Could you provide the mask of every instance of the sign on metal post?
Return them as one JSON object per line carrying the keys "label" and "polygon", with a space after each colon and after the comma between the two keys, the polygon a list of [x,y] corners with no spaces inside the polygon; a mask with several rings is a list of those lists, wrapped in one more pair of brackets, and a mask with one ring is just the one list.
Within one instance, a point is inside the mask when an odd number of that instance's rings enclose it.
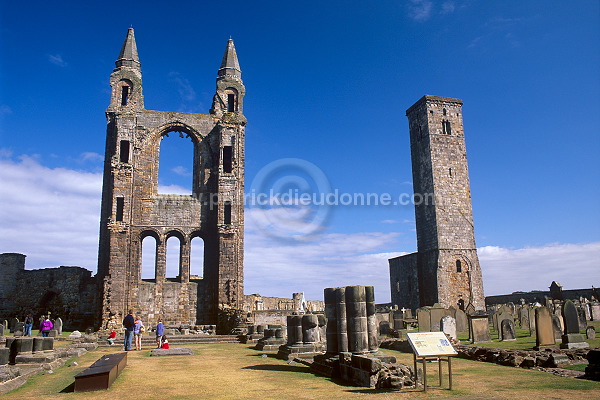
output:
{"label": "sign on metal post", "polygon": [[427,360],[437,360],[439,364],[439,374],[440,386],[442,386],[442,361],[448,362],[449,384],[449,389],[452,390],[452,380],[451,357],[455,356],[458,354],[446,336],[443,332],[419,332],[417,333],[407,333],[408,340],[413,350],[414,358],[415,382],[418,382],[418,376],[417,362],[420,361],[423,365],[423,381],[424,391],[427,391],[427,379],[426,368]]}

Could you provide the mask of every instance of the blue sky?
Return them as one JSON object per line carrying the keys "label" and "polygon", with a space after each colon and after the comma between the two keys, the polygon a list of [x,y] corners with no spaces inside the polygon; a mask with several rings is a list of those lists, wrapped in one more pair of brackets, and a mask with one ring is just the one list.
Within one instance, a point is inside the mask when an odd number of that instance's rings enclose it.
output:
{"label": "blue sky", "polygon": [[[21,252],[28,255],[28,268],[80,265],[95,271],[106,109],[109,99],[108,80],[128,28],[134,26],[142,67],[146,109],[207,113],[214,93],[216,74],[228,37],[234,38],[247,90],[244,112],[249,121],[246,133],[246,189],[262,168],[278,159],[293,158],[312,163],[323,173],[331,187],[347,193],[410,193],[412,189],[406,109],[425,94],[462,98],[477,242],[487,295],[546,288],[555,279],[568,289],[600,284],[600,129],[600,5],[597,1],[559,2],[537,1],[395,1],[261,2],[179,2],[169,5],[159,1],[52,2],[2,2],[0,14],[0,252]],[[308,298],[321,298],[324,287],[352,284],[375,284],[377,301],[389,301],[387,257],[417,250],[412,206],[332,207],[321,234],[283,241],[265,234],[249,209],[246,228],[246,293],[288,297],[295,291],[305,291]],[[174,138],[172,158],[161,159],[161,185],[180,188],[190,184],[189,146]]]}

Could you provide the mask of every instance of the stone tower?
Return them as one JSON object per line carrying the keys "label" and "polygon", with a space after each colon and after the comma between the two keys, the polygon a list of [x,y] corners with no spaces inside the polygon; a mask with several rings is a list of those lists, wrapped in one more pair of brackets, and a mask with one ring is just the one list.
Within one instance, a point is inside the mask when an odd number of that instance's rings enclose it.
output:
{"label": "stone tower", "polygon": [[417,237],[417,252],[389,260],[393,304],[405,307],[414,308],[440,303],[447,307],[452,306],[464,308],[471,302],[477,309],[485,309],[482,277],[475,242],[469,179],[462,116],[462,100],[426,95],[406,111],[409,122]]}
{"label": "stone tower", "polygon": [[[209,115],[145,110],[144,103],[141,68],[133,30],[130,27],[110,79],[112,93],[109,107],[106,111],[107,131],[100,231],[98,274],[102,281],[102,325],[131,308],[145,320],[153,324],[160,316],[166,324],[217,324],[217,331],[229,331],[243,300],[244,152],[246,118],[243,114],[244,86],[233,40],[229,39],[216,80],[216,91]],[[159,153],[162,139],[170,134],[178,135],[193,146],[193,179],[191,195],[158,194]],[[154,279],[142,279],[142,240],[152,237],[156,244]],[[166,277],[166,242],[173,238],[179,242],[179,272],[175,278]],[[195,237],[203,240],[203,276],[190,275],[190,248]]]}

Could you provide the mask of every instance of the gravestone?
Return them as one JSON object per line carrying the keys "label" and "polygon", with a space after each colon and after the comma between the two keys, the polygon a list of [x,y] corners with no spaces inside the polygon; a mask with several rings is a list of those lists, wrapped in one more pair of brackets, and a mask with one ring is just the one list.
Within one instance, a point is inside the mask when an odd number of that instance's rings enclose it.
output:
{"label": "gravestone", "polygon": [[562,342],[560,347],[568,349],[575,348],[586,348],[590,346],[586,343],[582,334],[580,333],[579,318],[577,310],[574,304],[571,300],[566,300],[562,306],[562,314],[564,322],[564,333],[562,336]]}
{"label": "gravestone", "polygon": [[441,331],[441,320],[444,316],[448,315],[448,311],[439,304],[437,302],[430,310],[430,328],[432,332],[436,332]]}
{"label": "gravestone", "polygon": [[535,308],[536,348],[539,348],[541,346],[551,346],[555,345],[555,339],[552,319],[552,315],[547,307],[539,307]]}
{"label": "gravestone", "polygon": [[417,317],[419,329],[419,332],[430,332],[431,330],[430,319],[430,314],[429,310],[424,308],[421,308],[417,310]]}
{"label": "gravestone", "polygon": [[594,303],[590,303],[590,308],[591,320],[596,321],[600,320],[600,304],[596,302],[592,302]]}
{"label": "gravestone", "polygon": [[529,310],[527,306],[523,306],[520,310],[519,313],[519,317],[520,327],[523,329],[529,329]]}
{"label": "gravestone", "polygon": [[4,336],[4,332],[5,328],[3,324],[0,324],[0,336]]}
{"label": "gravestone", "polygon": [[456,318],[455,316],[456,322],[456,329],[457,333],[464,333],[468,331],[468,323],[467,316],[465,312],[459,309],[460,310],[456,310]]}
{"label": "gravestone", "polygon": [[595,339],[596,337],[595,327],[591,326],[590,326],[586,328],[586,338],[589,339]]}
{"label": "gravestone", "polygon": [[456,328],[456,320],[452,316],[448,315],[442,318],[440,322],[441,328],[444,333],[452,338],[456,340],[457,339]]}
{"label": "gravestone", "polygon": [[57,335],[61,336],[63,328],[63,322],[61,318],[57,318],[54,323],[54,328],[57,332]]}
{"label": "gravestone", "polygon": [[500,336],[501,323],[503,320],[508,319],[512,320],[514,324],[514,322],[513,315],[504,310],[499,313],[494,314],[493,322],[495,331],[498,333],[498,338],[500,338],[501,334]]}
{"label": "gravestone", "polygon": [[579,330],[582,331],[586,329],[587,325],[587,323],[584,310],[583,305],[579,305],[581,306],[576,306],[576,308],[579,320]]}
{"label": "gravestone", "polygon": [[15,317],[8,319],[8,327],[10,331],[10,333],[14,333],[16,324],[19,322],[17,318]]}
{"label": "gravestone", "polygon": [[14,336],[23,336],[24,334],[25,325],[24,322],[17,322],[14,327]]}
{"label": "gravestone", "polygon": [[503,341],[512,341],[516,340],[515,329],[514,321],[511,319],[505,319],[501,321],[500,329],[501,339]]}
{"label": "gravestone", "polygon": [[532,336],[536,335],[536,330],[535,311],[536,307],[531,307],[529,310],[529,322],[530,336]]}
{"label": "gravestone", "polygon": [[473,344],[491,342],[491,338],[489,329],[488,318],[488,314],[482,311],[478,312],[475,312],[469,316],[469,331],[470,339]]}
{"label": "gravestone", "polygon": [[560,318],[556,315],[551,315],[553,328],[554,335],[555,341],[560,340],[561,340],[562,336],[562,328],[560,322]]}

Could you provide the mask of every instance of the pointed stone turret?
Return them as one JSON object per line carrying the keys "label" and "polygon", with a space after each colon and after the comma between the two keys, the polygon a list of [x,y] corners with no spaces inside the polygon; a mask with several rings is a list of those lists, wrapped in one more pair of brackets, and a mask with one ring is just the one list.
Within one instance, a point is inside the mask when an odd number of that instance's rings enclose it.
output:
{"label": "pointed stone turret", "polygon": [[220,78],[225,76],[241,78],[241,71],[238,60],[234,44],[233,39],[229,39],[227,45],[218,74]]}
{"label": "pointed stone turret", "polygon": [[245,89],[241,77],[241,71],[236,51],[233,40],[229,38],[216,81],[216,93],[213,99],[213,104],[210,113],[221,118],[226,113],[231,113],[236,114],[227,117],[229,121],[233,119],[241,121],[245,121],[243,114],[243,100],[245,93]]}
{"label": "pointed stone turret", "polygon": [[115,64],[117,68],[126,67],[130,67],[139,69],[141,65],[139,59],[133,28],[129,28],[126,38],[124,42],[118,58]]}
{"label": "pointed stone turret", "polygon": [[110,82],[112,89],[111,103],[107,111],[112,111],[129,112],[144,109],[142,89],[142,73],[133,28],[129,28],[118,58],[115,63],[116,67],[113,71],[110,78]]}

